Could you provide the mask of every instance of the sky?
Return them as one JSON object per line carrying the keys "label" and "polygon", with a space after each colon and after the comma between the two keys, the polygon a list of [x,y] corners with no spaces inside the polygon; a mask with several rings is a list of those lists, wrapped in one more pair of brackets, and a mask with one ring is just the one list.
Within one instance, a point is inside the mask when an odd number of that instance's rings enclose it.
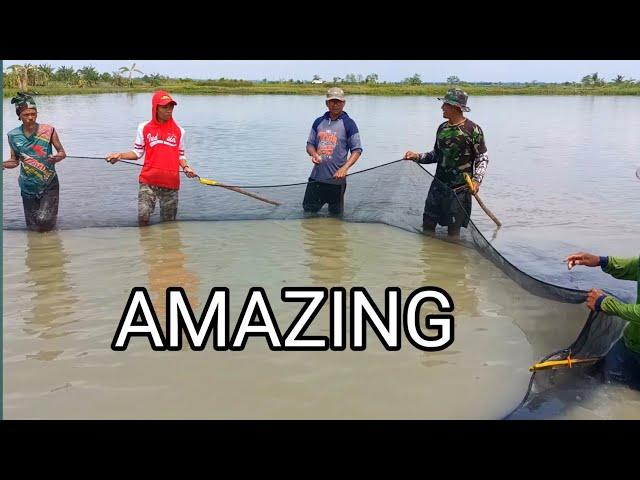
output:
{"label": "sky", "polygon": [[135,62],[136,68],[147,74],[157,74],[177,78],[209,79],[228,78],[251,80],[311,80],[315,74],[330,82],[335,77],[343,77],[350,73],[365,76],[376,73],[379,81],[398,82],[417,73],[423,82],[444,82],[450,76],[458,76],[462,81],[477,82],[551,82],[580,81],[585,75],[597,72],[600,77],[608,81],[620,74],[627,78],[640,79],[640,60],[428,60],[236,60],[88,60],[3,60],[3,70],[14,64],[49,64],[56,68],[60,66],[71,66],[76,69],[85,66],[94,66],[99,73],[116,71],[123,66],[130,66]]}

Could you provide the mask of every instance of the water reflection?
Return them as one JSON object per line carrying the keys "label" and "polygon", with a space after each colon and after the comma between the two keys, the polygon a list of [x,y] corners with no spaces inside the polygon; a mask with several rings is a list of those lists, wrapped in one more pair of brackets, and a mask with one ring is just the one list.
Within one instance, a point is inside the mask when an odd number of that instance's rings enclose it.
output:
{"label": "water reflection", "polygon": [[[30,300],[29,308],[23,314],[25,326],[23,330],[28,334],[47,340],[52,340],[74,333],[69,326],[78,321],[73,319],[74,308],[78,301],[68,277],[65,267],[69,262],[69,255],[65,250],[59,233],[55,232],[42,233],[26,231],[27,246],[25,261],[27,285],[27,289]],[[61,354],[64,350],[42,350],[27,357],[42,360],[53,360]],[[53,346],[55,342],[46,344]]]}
{"label": "water reflection", "polygon": [[309,258],[307,265],[310,271],[309,275],[315,285],[330,288],[334,286],[340,286],[352,279],[354,274],[353,259],[353,253],[349,241],[349,236],[344,222],[340,219],[328,218],[317,218],[313,219],[307,219],[301,222],[304,239],[304,249]]}
{"label": "water reflection", "polygon": [[139,240],[142,251],[142,257],[148,268],[148,290],[159,321],[163,324],[166,312],[165,292],[168,287],[182,287],[186,294],[194,314],[199,306],[198,296],[200,280],[199,276],[193,273],[186,265],[188,258],[184,251],[185,246],[182,241],[179,222],[170,222],[164,224],[147,227],[139,229]]}
{"label": "water reflection", "polygon": [[420,262],[420,268],[423,278],[423,286],[436,286],[445,290],[454,299],[455,311],[467,316],[479,315],[478,303],[483,290],[481,286],[482,278],[487,274],[481,270],[494,267],[481,257],[479,253],[461,244],[451,246],[451,243],[461,243],[446,237],[436,239],[426,236],[421,242],[421,246],[418,252],[419,256],[416,261]]}

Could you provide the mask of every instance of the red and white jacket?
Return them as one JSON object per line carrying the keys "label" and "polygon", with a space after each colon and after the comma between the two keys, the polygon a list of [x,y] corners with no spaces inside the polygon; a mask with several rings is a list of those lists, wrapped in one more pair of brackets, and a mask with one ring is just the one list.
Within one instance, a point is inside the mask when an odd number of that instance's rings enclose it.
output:
{"label": "red and white jacket", "polygon": [[177,190],[180,188],[180,160],[186,160],[184,148],[184,140],[185,130],[172,119],[162,124],[156,120],[156,110],[159,99],[164,92],[155,92],[152,101],[152,120],[139,124],[133,151],[139,160],[144,154],[145,160],[139,179],[140,183]]}

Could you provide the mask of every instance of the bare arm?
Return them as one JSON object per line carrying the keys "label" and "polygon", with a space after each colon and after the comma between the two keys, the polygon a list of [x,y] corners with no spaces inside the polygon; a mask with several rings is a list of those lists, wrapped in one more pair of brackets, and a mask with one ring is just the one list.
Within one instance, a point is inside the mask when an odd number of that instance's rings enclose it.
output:
{"label": "bare arm", "polygon": [[53,161],[53,163],[57,163],[66,158],[66,153],[62,145],[58,135],[56,131],[54,130],[51,140],[54,147],[55,147],[57,154],[49,156],[49,160]]}
{"label": "bare arm", "polygon": [[128,152],[114,153],[108,154],[105,160],[113,164],[120,160],[138,160],[138,157],[136,153],[132,151],[126,151]]}
{"label": "bare arm", "polygon": [[10,146],[10,159],[3,162],[3,169],[8,168],[14,168],[18,166],[19,165],[19,161],[13,149]]}
{"label": "bare arm", "polygon": [[438,144],[438,134],[442,128],[442,124],[438,129],[436,133],[436,139],[434,143],[434,148],[432,151],[423,153],[408,151],[405,153],[404,158],[406,160],[410,160],[414,161],[418,163],[425,164],[437,163],[440,156],[440,152]]}
{"label": "bare arm", "polygon": [[[134,147],[132,150],[125,152],[108,154],[106,157],[106,161],[114,164],[120,160],[137,160],[143,157],[145,151],[145,147],[146,143],[144,139],[143,133],[144,123],[138,125],[136,133],[136,138],[134,142]],[[182,139],[180,147],[182,149]]]}
{"label": "bare arm", "polygon": [[338,169],[334,175],[334,178],[344,178],[349,170],[353,164],[355,164],[362,154],[362,150],[356,150],[351,153],[349,158],[345,164],[339,169]]}
{"label": "bare arm", "polygon": [[182,156],[179,160],[180,167],[182,168],[187,177],[192,178],[198,176],[197,174],[188,164],[186,157]]}
{"label": "bare arm", "polygon": [[565,259],[568,269],[571,270],[574,266],[578,265],[582,265],[586,266],[591,267],[601,266],[603,261],[607,257],[602,257],[592,254],[585,252],[578,252],[569,255]]}
{"label": "bare arm", "polygon": [[309,156],[311,156],[312,161],[315,165],[321,163],[321,158],[316,149],[312,144],[308,143],[307,142],[306,149],[306,150]]}
{"label": "bare arm", "polygon": [[433,163],[437,163],[437,159],[435,150],[425,153],[420,153],[411,151],[407,151],[404,156],[403,159],[407,160],[411,160],[416,162],[426,164]]}

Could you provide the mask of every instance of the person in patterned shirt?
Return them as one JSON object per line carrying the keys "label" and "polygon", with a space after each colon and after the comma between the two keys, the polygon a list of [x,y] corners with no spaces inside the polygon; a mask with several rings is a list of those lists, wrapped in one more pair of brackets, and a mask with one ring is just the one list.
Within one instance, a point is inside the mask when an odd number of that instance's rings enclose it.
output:
{"label": "person in patterned shirt", "polygon": [[304,212],[317,213],[327,202],[329,215],[342,216],[344,209],[344,197],[347,184],[347,175],[349,170],[358,160],[362,153],[363,149],[358,128],[355,121],[343,110],[346,103],[344,91],[336,86],[327,90],[325,103],[328,110],[313,122],[306,144],[306,151],[314,165],[310,175],[303,201]]}
{"label": "person in patterned shirt", "polygon": [[[431,185],[425,203],[423,215],[423,230],[434,231],[437,225],[448,226],[448,236],[459,236],[461,227],[467,227],[472,207],[472,194],[477,193],[484,177],[489,160],[483,132],[479,125],[464,117],[464,112],[471,111],[467,105],[468,94],[459,89],[451,89],[441,98],[443,115],[448,120],[439,126],[437,130],[434,150],[426,153],[407,151],[404,156],[404,160],[411,160],[422,164],[437,163],[435,178]],[[464,173],[467,173],[472,178],[473,192],[466,188]]]}
{"label": "person in patterned shirt", "polygon": [[[38,112],[34,99],[26,93],[19,92],[10,102],[15,105],[16,113],[22,124],[7,133],[10,150],[10,159],[3,162],[3,169],[20,167],[19,182],[27,229],[42,232],[50,231],[55,227],[57,220],[59,200],[59,182],[55,165],[67,157],[57,132],[52,125],[37,123]],[[57,150],[53,155],[53,148]]]}

